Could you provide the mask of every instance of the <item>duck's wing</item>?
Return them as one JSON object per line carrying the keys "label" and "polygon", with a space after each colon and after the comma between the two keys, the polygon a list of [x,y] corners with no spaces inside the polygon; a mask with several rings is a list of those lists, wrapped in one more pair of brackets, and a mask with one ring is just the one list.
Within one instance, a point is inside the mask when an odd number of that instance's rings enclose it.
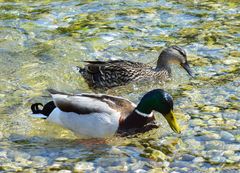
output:
{"label": "duck's wing", "polygon": [[149,67],[149,65],[138,62],[136,62],[125,60],[112,60],[110,61],[83,61],[88,64],[85,65],[85,66],[89,73],[104,73],[104,71],[119,71],[126,70],[130,68],[144,68]]}
{"label": "duck's wing", "polygon": [[112,108],[107,104],[109,103],[104,102],[101,100],[96,98],[81,94],[77,95],[72,95],[61,92],[59,92],[55,90],[49,90],[53,99],[55,106],[59,108],[61,111],[66,112],[74,112],[78,114],[83,114],[100,113],[105,113],[112,114],[113,112]]}
{"label": "duck's wing", "polygon": [[72,95],[56,91],[57,90],[49,90],[52,96],[55,105],[61,110],[65,112],[74,112],[80,114],[101,113],[106,113],[111,114],[114,112],[118,112],[125,115],[126,114],[130,114],[136,106],[133,103],[126,99],[120,97],[116,97],[107,95],[97,94],[87,94],[85,93],[76,95]]}
{"label": "duck's wing", "polygon": [[90,98],[94,98],[103,102],[107,103],[110,108],[118,112],[123,116],[127,116],[130,115],[135,108],[136,106],[135,104],[127,99],[121,98],[123,97],[118,97],[109,95],[101,94],[82,94],[82,95]]}
{"label": "duck's wing", "polygon": [[142,63],[123,60],[116,60],[114,61],[105,61],[107,62],[99,61],[86,61],[87,64],[86,64],[84,69],[79,70],[82,75],[87,81],[90,85],[91,86],[99,87],[103,87],[110,88],[116,86],[124,85],[130,82],[138,79],[139,72],[144,71],[145,68],[149,68],[151,66]]}

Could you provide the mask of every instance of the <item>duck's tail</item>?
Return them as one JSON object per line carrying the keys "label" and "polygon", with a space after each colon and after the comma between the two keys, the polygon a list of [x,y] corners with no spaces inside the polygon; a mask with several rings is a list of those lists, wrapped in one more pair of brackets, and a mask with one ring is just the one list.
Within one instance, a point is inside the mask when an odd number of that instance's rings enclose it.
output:
{"label": "duck's tail", "polygon": [[[31,107],[32,113],[32,117],[38,118],[47,119],[48,117],[51,113],[56,107],[57,106],[55,106],[53,101],[51,101],[49,102],[43,106],[43,104],[39,103],[32,104]],[[39,107],[40,105],[42,108],[41,110]]]}
{"label": "duck's tail", "polygon": [[84,74],[86,71],[86,69],[78,66],[76,66],[76,70],[81,74]]}

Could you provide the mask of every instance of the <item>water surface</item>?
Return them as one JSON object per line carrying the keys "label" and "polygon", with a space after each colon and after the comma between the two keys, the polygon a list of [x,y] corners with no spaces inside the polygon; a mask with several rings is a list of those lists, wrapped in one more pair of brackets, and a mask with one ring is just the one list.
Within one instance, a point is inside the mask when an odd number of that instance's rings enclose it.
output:
{"label": "water surface", "polygon": [[[150,172],[237,172],[240,168],[240,88],[240,36],[239,32],[240,22],[240,7],[238,0],[220,1],[211,0],[197,1],[184,1],[164,0],[156,1],[132,0],[127,2],[110,0],[100,1],[85,0],[80,2],[69,0],[22,1],[2,0],[0,4],[0,111],[0,171],[56,171],[63,170],[67,171],[110,172]],[[154,84],[130,85],[109,90],[108,93],[126,97],[137,103],[140,97],[148,90],[159,87],[165,89],[173,95],[175,102],[175,111],[182,128],[182,135],[174,134],[160,115],[159,117],[162,127],[144,134],[125,138],[116,137],[102,141],[82,141],[76,138],[71,132],[55,125],[30,117],[30,104],[36,102],[47,102],[50,98],[46,88],[52,88],[67,92],[92,92],[81,77],[73,68],[77,65],[83,65],[83,60],[96,60],[123,59],[149,63],[155,65],[157,56],[164,47],[175,44],[181,46],[188,52],[189,63],[197,75],[195,79],[189,79],[185,71],[178,67],[174,67],[173,80],[163,85]]]}

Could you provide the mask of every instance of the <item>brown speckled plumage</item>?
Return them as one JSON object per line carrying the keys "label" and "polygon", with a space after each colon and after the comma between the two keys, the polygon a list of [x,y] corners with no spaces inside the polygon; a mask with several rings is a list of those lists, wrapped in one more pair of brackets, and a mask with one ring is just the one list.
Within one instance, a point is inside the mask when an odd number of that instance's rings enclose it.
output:
{"label": "brown speckled plumage", "polygon": [[107,62],[99,61],[84,61],[87,63],[84,68],[78,67],[79,71],[82,75],[90,87],[97,88],[110,88],[125,85],[131,82],[136,82],[140,81],[144,79],[156,79],[161,81],[165,81],[171,77],[171,70],[169,64],[176,62],[180,64],[190,75],[192,75],[187,62],[186,56],[186,52],[181,48],[177,46],[172,46],[163,50],[159,56],[157,65],[154,69],[152,66],[138,62],[135,62],[123,60],[105,61]]}

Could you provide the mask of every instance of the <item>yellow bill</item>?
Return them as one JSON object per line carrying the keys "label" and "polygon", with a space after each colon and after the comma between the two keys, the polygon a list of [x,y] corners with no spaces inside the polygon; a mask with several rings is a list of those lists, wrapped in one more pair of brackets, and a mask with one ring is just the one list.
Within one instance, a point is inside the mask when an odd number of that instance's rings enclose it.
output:
{"label": "yellow bill", "polygon": [[165,117],[168,122],[170,126],[173,131],[180,134],[181,132],[180,127],[176,120],[176,119],[172,110],[167,114],[166,113]]}

